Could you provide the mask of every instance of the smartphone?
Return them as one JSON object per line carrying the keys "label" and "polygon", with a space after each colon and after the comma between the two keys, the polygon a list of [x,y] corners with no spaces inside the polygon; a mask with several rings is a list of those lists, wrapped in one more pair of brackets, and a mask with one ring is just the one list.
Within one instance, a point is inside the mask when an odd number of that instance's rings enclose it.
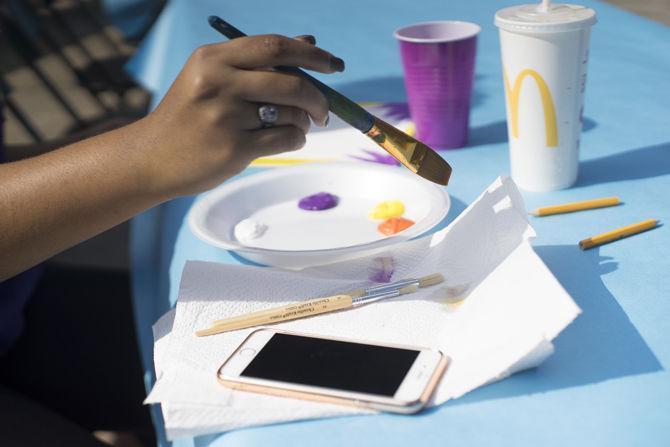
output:
{"label": "smartphone", "polygon": [[353,340],[320,337],[269,329],[260,329],[251,333],[218,370],[218,380],[225,386],[239,390],[339,404],[370,408],[376,410],[401,413],[415,413],[425,406],[448,364],[449,359],[440,352],[432,349],[405,346],[367,343]]}

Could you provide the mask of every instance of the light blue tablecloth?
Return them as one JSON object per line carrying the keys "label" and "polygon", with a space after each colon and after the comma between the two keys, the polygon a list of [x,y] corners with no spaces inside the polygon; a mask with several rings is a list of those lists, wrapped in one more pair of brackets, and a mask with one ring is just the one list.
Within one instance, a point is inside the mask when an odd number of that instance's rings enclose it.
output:
{"label": "light blue tablecloth", "polygon": [[140,38],[142,34],[151,23],[160,9],[160,2],[156,0],[102,0],[101,5],[103,10],[107,17],[123,34],[125,38]]}
{"label": "light blue tablecloth", "polygon": [[[177,445],[311,445],[330,446],[353,445],[460,445],[595,446],[668,445],[670,441],[670,375],[665,369],[670,363],[670,234],[667,226],[584,253],[575,244],[582,238],[648,218],[670,221],[670,29],[596,1],[580,2],[597,9],[599,21],[593,31],[587,88],[580,179],[573,189],[545,194],[524,193],[528,208],[617,194],[625,202],[624,206],[531,220],[538,234],[535,249],[584,312],[556,341],[556,353],[540,367],[475,391],[462,398],[413,417],[386,415],[310,421],[241,430],[222,435],[179,441]],[[160,100],[191,51],[199,45],[222,39],[206,25],[207,14],[218,14],[250,34],[275,32],[290,35],[315,33],[321,45],[347,61],[345,73],[319,77],[357,100],[402,101],[405,97],[397,45],[392,36],[393,29],[411,22],[444,19],[473,21],[482,25],[478,51],[469,148],[444,152],[455,171],[448,189],[453,199],[452,219],[497,176],[509,172],[503,92],[497,31],[492,23],[494,11],[513,2],[507,1],[288,1],[221,2],[212,0],[172,1],[131,64],[131,70]],[[151,324],[175,302],[181,269],[187,259],[240,262],[230,254],[204,244],[191,234],[184,220],[193,198],[184,198],[154,209],[134,219],[132,239],[134,297],[147,384],[152,382]]]}

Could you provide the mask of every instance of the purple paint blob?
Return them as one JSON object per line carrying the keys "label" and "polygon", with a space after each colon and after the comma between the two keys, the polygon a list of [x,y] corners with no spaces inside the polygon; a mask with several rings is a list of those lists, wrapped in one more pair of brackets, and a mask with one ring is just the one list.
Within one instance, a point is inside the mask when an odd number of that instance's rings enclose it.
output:
{"label": "purple paint blob", "polygon": [[301,209],[311,211],[320,211],[329,209],[337,206],[339,200],[337,196],[326,192],[319,192],[319,193],[302,198],[298,203],[298,207]]}
{"label": "purple paint blob", "polygon": [[383,283],[389,283],[395,271],[395,262],[393,257],[377,257],[372,260],[372,264],[369,273],[370,273],[369,278],[371,281]]}

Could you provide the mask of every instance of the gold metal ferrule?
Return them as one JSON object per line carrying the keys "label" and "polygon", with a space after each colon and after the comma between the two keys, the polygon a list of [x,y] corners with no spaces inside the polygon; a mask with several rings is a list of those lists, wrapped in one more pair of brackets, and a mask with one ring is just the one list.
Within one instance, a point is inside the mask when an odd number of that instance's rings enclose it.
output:
{"label": "gold metal ferrule", "polygon": [[415,173],[419,170],[425,152],[415,150],[417,146],[417,140],[376,117],[373,126],[366,134],[368,136],[410,170]]}

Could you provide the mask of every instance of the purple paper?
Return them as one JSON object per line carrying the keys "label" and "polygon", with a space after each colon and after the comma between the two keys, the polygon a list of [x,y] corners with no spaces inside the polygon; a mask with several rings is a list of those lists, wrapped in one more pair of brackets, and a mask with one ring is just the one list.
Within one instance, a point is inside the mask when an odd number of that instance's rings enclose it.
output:
{"label": "purple paper", "polygon": [[307,196],[299,200],[298,207],[301,209],[311,211],[320,211],[329,209],[337,206],[338,202],[338,197],[332,194],[325,192],[320,192],[313,195]]}
{"label": "purple paper", "polygon": [[395,166],[399,166],[400,164],[393,156],[389,155],[380,154],[376,152],[370,150],[362,149],[370,158],[362,157],[363,156],[350,155],[352,158],[363,161],[380,164],[387,165]]}
{"label": "purple paper", "polygon": [[383,115],[384,119],[391,118],[397,120],[402,120],[411,118],[409,108],[407,103],[382,103],[379,107],[383,111]]}

